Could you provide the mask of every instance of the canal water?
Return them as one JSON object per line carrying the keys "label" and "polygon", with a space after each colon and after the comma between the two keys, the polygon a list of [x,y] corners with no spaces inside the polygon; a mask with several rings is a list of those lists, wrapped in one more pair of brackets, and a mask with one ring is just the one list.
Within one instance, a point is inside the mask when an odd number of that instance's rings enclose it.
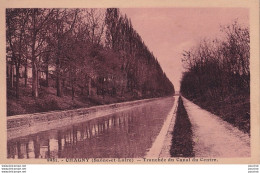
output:
{"label": "canal water", "polygon": [[139,106],[102,117],[60,128],[50,130],[41,132],[23,137],[12,139],[7,142],[8,158],[30,159],[33,158],[126,158],[137,158],[144,157],[146,153],[151,147],[162,127],[164,122],[174,103],[174,97],[166,98],[139,105]]}

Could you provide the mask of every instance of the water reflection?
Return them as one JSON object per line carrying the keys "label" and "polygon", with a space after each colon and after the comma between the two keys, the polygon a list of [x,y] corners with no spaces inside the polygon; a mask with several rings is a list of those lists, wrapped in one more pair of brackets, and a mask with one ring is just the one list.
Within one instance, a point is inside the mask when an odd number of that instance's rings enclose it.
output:
{"label": "water reflection", "polygon": [[110,115],[65,127],[38,133],[36,134],[11,140],[7,142],[8,154],[8,158],[20,159],[39,158],[81,158],[85,157],[92,158],[106,158],[110,157],[114,158],[131,157],[129,158],[143,157],[152,144],[156,137],[159,133],[168,113],[173,105],[174,98],[168,98],[159,101],[155,101],[151,103],[132,108],[132,109],[120,112]]}

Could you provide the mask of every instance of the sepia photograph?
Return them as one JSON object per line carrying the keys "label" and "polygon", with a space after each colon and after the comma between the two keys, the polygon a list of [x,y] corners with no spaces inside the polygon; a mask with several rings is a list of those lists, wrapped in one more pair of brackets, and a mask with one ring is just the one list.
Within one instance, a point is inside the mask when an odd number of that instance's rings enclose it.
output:
{"label": "sepia photograph", "polygon": [[255,148],[259,143],[259,126],[259,115],[252,109],[252,105],[260,105],[251,99],[255,97],[254,78],[258,77],[256,71],[259,55],[252,54],[252,39],[254,40],[250,7],[134,7],[110,7],[104,8],[83,8],[8,7],[4,9],[5,17],[5,51],[4,68],[6,95],[6,109],[4,130],[6,138],[4,142],[6,155],[4,159],[11,163],[21,163],[25,160],[35,163],[58,163],[73,164],[78,163],[135,164],[139,163],[170,164],[194,163],[211,164],[222,163],[224,158],[229,163],[238,159],[237,163],[259,163],[259,151],[255,152]]}

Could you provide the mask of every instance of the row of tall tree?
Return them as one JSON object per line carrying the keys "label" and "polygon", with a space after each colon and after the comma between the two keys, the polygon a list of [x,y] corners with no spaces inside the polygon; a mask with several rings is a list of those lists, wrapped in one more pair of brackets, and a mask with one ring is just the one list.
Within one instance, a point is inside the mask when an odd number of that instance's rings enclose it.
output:
{"label": "row of tall tree", "polygon": [[[91,96],[91,94],[122,96],[129,94],[143,98],[169,95],[174,93],[174,87],[161,68],[157,60],[147,47],[140,36],[134,29],[129,18],[118,10],[114,8],[104,9],[31,9],[6,9],[6,36],[7,68],[8,86],[15,87],[16,99],[20,96],[21,81],[23,78],[25,87],[31,87],[33,97],[38,98],[40,85],[50,87],[49,80],[55,80],[56,95],[62,97],[67,90],[74,99],[76,93]],[[28,70],[32,70],[32,81],[28,84]],[[44,73],[44,80],[40,75]]]}
{"label": "row of tall tree", "polygon": [[182,94],[191,99],[204,98],[203,100],[220,98],[222,100],[226,97],[233,94],[237,95],[244,94],[249,96],[250,84],[250,71],[249,67],[250,47],[250,41],[249,28],[241,25],[236,21],[230,25],[221,27],[221,31],[223,32],[223,37],[215,40],[203,39],[198,45],[187,51],[184,51],[182,60],[186,68],[186,71],[183,75],[181,83],[181,90]]}

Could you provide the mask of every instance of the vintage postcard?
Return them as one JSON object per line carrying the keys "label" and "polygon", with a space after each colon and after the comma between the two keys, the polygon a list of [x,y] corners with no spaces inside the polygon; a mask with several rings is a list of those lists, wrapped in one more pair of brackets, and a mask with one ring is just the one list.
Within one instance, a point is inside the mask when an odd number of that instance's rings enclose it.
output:
{"label": "vintage postcard", "polygon": [[227,163],[244,164],[260,164],[259,75],[259,2],[255,0],[246,1],[242,0],[229,2],[223,1],[151,1],[98,1],[35,1],[1,0],[1,76],[0,80],[1,98],[1,124],[0,163],[7,164],[125,164],[219,164]]}

